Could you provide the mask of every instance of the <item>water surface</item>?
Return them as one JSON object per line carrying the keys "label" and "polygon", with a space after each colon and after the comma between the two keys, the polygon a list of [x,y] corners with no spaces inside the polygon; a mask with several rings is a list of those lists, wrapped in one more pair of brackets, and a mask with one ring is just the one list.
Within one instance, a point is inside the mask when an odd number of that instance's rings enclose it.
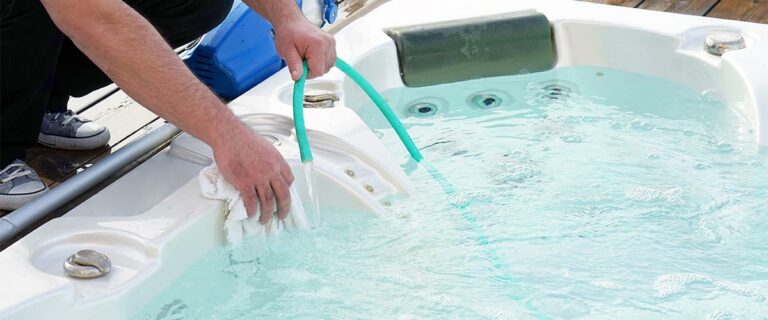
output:
{"label": "water surface", "polygon": [[[287,234],[268,243],[250,242],[241,247],[219,249],[191,268],[138,315],[137,319],[744,319],[765,319],[768,311],[768,154],[756,146],[752,127],[739,114],[699,92],[660,79],[603,68],[569,67],[542,73],[474,81],[416,89],[397,89],[383,93],[397,110],[426,159],[445,180],[434,180],[434,174],[409,160],[400,142],[373,105],[361,106],[360,113],[399,160],[418,190],[414,197],[393,203],[383,218],[357,212],[322,212],[323,227],[313,232]],[[499,107],[477,107],[477,93],[502,98]],[[437,106],[437,113],[421,113],[414,105],[428,103]]]}

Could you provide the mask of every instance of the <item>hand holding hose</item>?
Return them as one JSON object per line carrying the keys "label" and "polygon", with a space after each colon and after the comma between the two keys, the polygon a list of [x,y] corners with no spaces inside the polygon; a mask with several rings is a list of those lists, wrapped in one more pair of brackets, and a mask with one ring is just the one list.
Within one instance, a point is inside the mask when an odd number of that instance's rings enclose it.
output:
{"label": "hand holding hose", "polygon": [[321,76],[328,72],[334,65],[336,57],[335,41],[332,36],[322,31],[305,19],[301,19],[293,23],[275,26],[275,43],[278,54],[285,59],[290,71],[292,79],[296,82],[302,74],[302,61],[306,58],[309,69],[308,78],[313,78]]}

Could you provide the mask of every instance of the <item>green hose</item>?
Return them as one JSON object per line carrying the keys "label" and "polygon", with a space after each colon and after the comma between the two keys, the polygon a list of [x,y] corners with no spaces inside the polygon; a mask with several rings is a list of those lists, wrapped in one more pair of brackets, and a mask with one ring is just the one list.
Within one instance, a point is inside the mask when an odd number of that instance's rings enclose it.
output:
{"label": "green hose", "polygon": [[336,67],[342,71],[355,81],[371,99],[377,106],[393,128],[413,159],[420,163],[423,158],[418,149],[395,113],[394,113],[385,100],[365,78],[350,65],[338,57],[336,60]]}
{"label": "green hose", "polygon": [[304,163],[312,161],[312,153],[309,144],[306,132],[303,109],[304,94],[304,90],[308,68],[305,60],[303,63],[303,71],[301,77],[295,82],[293,94],[293,106],[294,124],[298,142],[302,162]]}
{"label": "green hose", "polygon": [[[385,117],[393,128],[413,159],[420,163],[423,158],[417,147],[396,115],[389,106],[385,100],[365,78],[350,65],[338,57],[336,60],[336,67],[353,79],[373,101]],[[303,107],[304,86],[308,69],[306,61],[304,61],[302,76],[295,83],[293,94],[293,103],[294,123],[301,156],[302,162],[308,162],[312,161],[312,156],[308,141],[304,122]]]}

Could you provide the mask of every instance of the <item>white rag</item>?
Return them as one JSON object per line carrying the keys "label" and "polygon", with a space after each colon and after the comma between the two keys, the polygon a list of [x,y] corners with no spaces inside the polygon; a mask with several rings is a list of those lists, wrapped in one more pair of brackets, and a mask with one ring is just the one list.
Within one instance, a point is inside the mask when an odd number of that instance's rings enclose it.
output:
{"label": "white rag", "polygon": [[201,170],[198,177],[202,193],[207,198],[217,200],[223,200],[227,202],[227,208],[224,228],[228,242],[235,245],[240,243],[245,236],[260,236],[264,237],[276,235],[283,229],[289,228],[297,230],[309,230],[308,220],[303,207],[300,196],[294,186],[290,186],[291,204],[291,210],[284,221],[279,221],[275,215],[268,224],[262,225],[257,221],[260,214],[260,206],[257,206],[257,211],[253,218],[249,218],[239,191],[224,178],[217,166],[213,164]]}

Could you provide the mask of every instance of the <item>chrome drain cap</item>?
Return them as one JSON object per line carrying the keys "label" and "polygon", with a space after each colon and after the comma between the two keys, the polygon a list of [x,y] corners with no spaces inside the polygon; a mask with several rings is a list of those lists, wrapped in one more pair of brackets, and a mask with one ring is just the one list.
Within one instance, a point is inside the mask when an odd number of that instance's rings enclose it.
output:
{"label": "chrome drain cap", "polygon": [[63,264],[64,273],[71,277],[84,279],[101,277],[107,274],[111,271],[111,260],[105,255],[94,250],[81,250],[66,259]]}
{"label": "chrome drain cap", "polygon": [[728,51],[742,49],[746,47],[744,38],[738,33],[726,31],[710,31],[705,40],[705,48],[708,53],[719,56]]}

